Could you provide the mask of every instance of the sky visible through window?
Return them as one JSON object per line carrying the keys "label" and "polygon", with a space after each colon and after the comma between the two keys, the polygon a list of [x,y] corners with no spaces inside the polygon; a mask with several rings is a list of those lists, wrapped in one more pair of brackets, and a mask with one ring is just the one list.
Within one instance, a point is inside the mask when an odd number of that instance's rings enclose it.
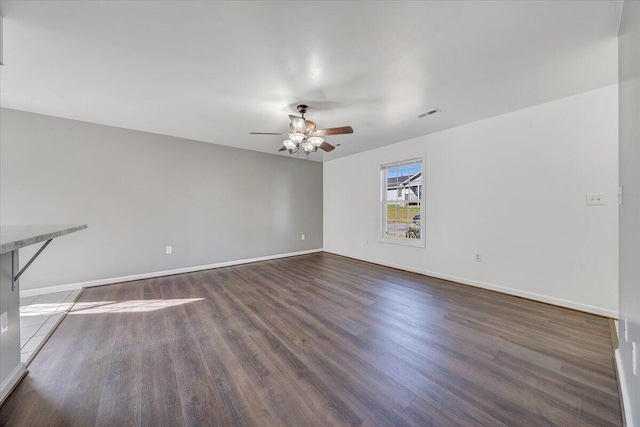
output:
{"label": "sky visible through window", "polygon": [[387,174],[387,178],[392,178],[400,176],[413,175],[421,170],[422,166],[421,164],[415,164],[413,165],[400,167],[396,168],[392,168],[388,169]]}

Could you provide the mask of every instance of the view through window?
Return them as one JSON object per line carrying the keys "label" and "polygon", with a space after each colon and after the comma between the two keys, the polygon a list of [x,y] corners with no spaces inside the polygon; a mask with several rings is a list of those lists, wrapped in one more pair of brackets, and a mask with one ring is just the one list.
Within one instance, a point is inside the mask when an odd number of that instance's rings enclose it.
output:
{"label": "view through window", "polygon": [[423,158],[415,158],[409,160],[387,164],[381,166],[382,184],[382,238],[399,242],[418,243],[423,242],[423,220],[422,216],[423,194]]}

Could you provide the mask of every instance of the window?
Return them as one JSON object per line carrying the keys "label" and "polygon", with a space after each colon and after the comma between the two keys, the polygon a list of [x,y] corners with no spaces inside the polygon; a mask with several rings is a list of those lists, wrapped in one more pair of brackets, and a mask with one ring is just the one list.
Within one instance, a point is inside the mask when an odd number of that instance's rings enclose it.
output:
{"label": "window", "polygon": [[423,175],[424,157],[419,157],[403,161],[381,165],[381,235],[382,241],[417,246],[424,246]]}

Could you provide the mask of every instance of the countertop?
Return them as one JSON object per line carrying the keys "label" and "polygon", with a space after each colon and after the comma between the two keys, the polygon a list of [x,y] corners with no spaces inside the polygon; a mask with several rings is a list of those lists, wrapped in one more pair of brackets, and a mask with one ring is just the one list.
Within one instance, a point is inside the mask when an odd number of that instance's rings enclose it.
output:
{"label": "countertop", "polygon": [[24,247],[68,234],[88,228],[86,224],[76,224],[74,225],[27,225],[5,226],[0,227],[0,254],[7,253]]}

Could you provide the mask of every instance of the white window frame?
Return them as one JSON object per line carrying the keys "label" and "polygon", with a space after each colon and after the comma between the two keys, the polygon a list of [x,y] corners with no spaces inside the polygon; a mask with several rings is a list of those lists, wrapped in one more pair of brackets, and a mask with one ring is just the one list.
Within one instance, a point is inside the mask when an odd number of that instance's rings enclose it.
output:
{"label": "white window frame", "polygon": [[[426,167],[425,154],[409,156],[402,160],[386,163],[380,165],[380,214],[379,219],[380,234],[379,242],[387,243],[417,247],[425,247],[426,242],[425,235],[425,201]],[[422,163],[422,173],[421,177],[422,181],[420,195],[420,239],[414,239],[391,237],[386,236],[387,205],[392,201],[387,199],[387,194],[388,184],[385,170],[406,164]]]}

